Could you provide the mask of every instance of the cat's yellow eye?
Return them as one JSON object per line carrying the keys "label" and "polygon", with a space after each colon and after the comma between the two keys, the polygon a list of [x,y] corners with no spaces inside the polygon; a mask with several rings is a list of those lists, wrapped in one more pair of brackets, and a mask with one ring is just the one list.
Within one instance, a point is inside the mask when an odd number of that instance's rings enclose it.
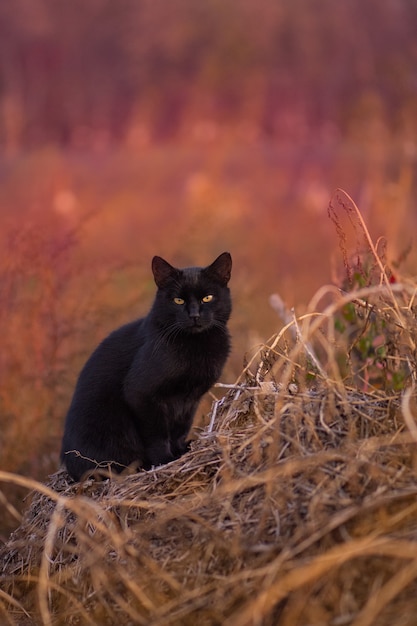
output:
{"label": "cat's yellow eye", "polygon": [[174,303],[178,305],[183,305],[185,303],[184,299],[177,297],[175,298],[174,299]]}
{"label": "cat's yellow eye", "polygon": [[207,295],[203,297],[202,300],[203,303],[207,303],[213,300],[213,295]]}

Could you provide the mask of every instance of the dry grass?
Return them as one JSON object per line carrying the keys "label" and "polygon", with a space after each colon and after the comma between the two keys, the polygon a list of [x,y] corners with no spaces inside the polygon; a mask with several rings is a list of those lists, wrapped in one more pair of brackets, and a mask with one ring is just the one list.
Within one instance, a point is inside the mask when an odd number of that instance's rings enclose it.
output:
{"label": "dry grass", "polygon": [[[405,618],[416,611],[417,545],[415,466],[415,443],[403,422],[397,399],[347,390],[344,398],[324,384],[313,391],[276,391],[266,383],[255,389],[245,383],[230,391],[218,408],[212,431],[205,430],[194,443],[192,451],[178,461],[152,471],[109,481],[72,484],[63,470],[54,475],[47,486],[26,484],[36,490],[23,522],[2,551],[2,620],[11,624],[195,624],[258,624],[373,624],[391,624],[394,611]],[[1,475],[2,480],[18,480],[11,476]],[[32,617],[26,622],[25,611]]]}
{"label": "dry grass", "polygon": [[[343,294],[332,288],[322,289],[304,316],[288,315],[284,329],[256,352],[239,379],[213,407],[209,426],[196,435],[191,451],[179,460],[148,472],[98,482],[72,483],[64,471],[54,474],[46,486],[0,471],[0,481],[26,485],[33,492],[31,503],[21,524],[1,551],[0,622],[17,626],[42,625],[144,625],[307,626],[371,626],[412,626],[417,612],[417,511],[416,460],[417,425],[414,417],[415,329],[414,284],[390,284],[385,267],[376,262],[381,277],[377,283]],[[402,367],[406,373],[402,391],[373,387],[363,372],[376,362],[341,373],[340,356],[343,350],[349,367],[358,337],[336,337],[335,321],[348,303],[353,305],[364,325],[358,331],[364,337],[378,320],[384,320],[386,368]],[[375,260],[382,261],[370,241]],[[319,309],[324,296],[328,304]]]}

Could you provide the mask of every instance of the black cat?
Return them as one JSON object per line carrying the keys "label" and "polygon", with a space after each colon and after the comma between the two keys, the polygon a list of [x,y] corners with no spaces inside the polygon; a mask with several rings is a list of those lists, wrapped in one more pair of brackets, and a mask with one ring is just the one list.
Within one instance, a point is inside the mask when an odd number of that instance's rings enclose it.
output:
{"label": "black cat", "polygon": [[228,285],[232,263],[230,253],[224,252],[208,267],[175,268],[157,255],[152,261],[152,270],[158,290],[152,307],[147,316],[123,326],[112,333],[98,346],[82,369],[66,419],[61,456],[70,475],[77,481],[87,473],[99,469],[119,472],[132,465],[146,469],[176,459],[188,449],[187,438],[198,403],[203,394],[218,380],[230,350],[230,336],[226,325],[231,312],[231,300]]}

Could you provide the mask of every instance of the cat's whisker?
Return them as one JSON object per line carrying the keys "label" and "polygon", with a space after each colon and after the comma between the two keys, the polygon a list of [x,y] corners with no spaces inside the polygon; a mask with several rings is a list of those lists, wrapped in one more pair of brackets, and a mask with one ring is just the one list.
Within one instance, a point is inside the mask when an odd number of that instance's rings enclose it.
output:
{"label": "cat's whisker", "polygon": [[154,344],[153,348],[152,353],[153,354],[157,353],[159,349],[165,342],[169,343],[173,342],[175,338],[179,335],[182,329],[180,325],[176,321],[172,325],[167,328],[159,335],[158,340]]}

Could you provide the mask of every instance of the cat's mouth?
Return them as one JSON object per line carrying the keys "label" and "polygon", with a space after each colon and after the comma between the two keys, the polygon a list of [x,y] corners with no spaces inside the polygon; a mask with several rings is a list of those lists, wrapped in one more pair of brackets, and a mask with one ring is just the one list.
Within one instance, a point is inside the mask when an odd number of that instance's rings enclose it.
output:
{"label": "cat's mouth", "polygon": [[194,334],[199,333],[205,330],[206,328],[206,326],[202,324],[201,320],[197,319],[193,321],[193,323],[187,328]]}

